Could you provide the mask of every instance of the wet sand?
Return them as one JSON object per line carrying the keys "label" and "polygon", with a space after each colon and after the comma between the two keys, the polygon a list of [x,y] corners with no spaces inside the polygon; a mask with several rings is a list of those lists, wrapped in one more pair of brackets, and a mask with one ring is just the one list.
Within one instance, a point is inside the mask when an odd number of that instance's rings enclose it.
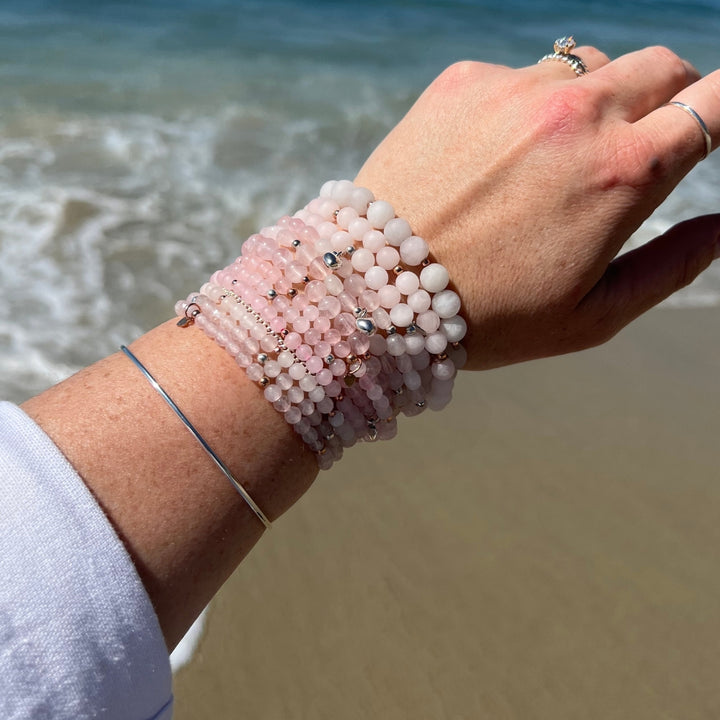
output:
{"label": "wet sand", "polygon": [[605,347],[575,355],[483,373],[461,373],[454,402],[441,414],[428,413],[406,422],[393,443],[353,449],[338,467],[320,478],[301,502],[280,521],[232,577],[212,605],[206,633],[192,662],[175,676],[176,719],[332,720],[430,718],[513,720],[720,718],[720,310],[660,310],[652,312]]}

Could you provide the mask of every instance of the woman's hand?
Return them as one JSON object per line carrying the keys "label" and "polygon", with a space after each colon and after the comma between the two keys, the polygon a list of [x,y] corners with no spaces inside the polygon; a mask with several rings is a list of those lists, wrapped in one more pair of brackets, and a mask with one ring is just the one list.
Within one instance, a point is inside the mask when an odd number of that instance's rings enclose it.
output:
{"label": "woman's hand", "polygon": [[435,258],[446,265],[462,298],[469,329],[466,341],[470,367],[485,368],[582,349],[604,342],[637,316],[695,278],[716,256],[720,234],[720,215],[701,217],[677,226],[644,247],[616,258],[621,246],[705,153],[705,139],[697,122],[682,109],[664,104],[675,99],[690,105],[703,118],[716,142],[720,134],[720,71],[701,79],[695,69],[665,48],[650,48],[610,61],[597,50],[587,47],[576,50],[591,72],[579,78],[564,62],[552,61],[519,70],[469,61],[452,66],[438,77],[366,162],[356,180],[393,206],[429,244]]}

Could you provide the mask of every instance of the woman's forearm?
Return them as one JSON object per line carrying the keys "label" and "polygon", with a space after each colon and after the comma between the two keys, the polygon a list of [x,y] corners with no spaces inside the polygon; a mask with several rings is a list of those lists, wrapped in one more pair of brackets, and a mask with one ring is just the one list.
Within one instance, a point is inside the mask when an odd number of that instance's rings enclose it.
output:
{"label": "woman's forearm", "polygon": [[[137,368],[121,352],[99,362],[25,403],[22,408],[41,425],[71,462],[100,503],[130,553],[154,605],[169,648],[173,648],[201,610],[263,533],[261,522]],[[160,383],[269,518],[274,520],[296,501],[311,484],[317,472],[317,460],[227,354],[195,327],[179,328],[173,320],[150,331],[130,346],[135,354]]]}

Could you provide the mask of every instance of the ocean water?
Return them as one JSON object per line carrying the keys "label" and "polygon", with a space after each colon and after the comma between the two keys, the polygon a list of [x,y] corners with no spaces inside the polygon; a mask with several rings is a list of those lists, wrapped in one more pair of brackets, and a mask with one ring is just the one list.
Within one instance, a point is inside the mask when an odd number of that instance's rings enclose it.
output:
{"label": "ocean water", "polygon": [[[269,220],[302,204],[327,178],[350,176],[438,71],[457,59],[471,58],[517,65],[530,64],[551,48],[554,37],[572,32],[580,42],[595,44],[613,56],[644,45],[664,43],[692,60],[704,73],[719,65],[720,1],[560,2],[427,0],[343,2],[287,0],[147,0],[141,3],[79,0],[13,0],[0,2],[0,286],[3,300],[0,318],[0,396],[18,402],[104,355],[170,315],[174,301],[199,285],[209,272],[237,255],[241,239]],[[683,218],[720,209],[720,155],[701,164],[633,239],[639,243]],[[692,305],[720,304],[720,273],[713,269],[674,302]]]}

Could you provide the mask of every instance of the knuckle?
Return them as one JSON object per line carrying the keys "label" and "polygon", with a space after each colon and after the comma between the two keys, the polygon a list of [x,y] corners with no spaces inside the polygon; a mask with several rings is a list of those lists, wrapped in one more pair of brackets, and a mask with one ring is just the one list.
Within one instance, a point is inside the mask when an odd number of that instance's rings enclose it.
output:
{"label": "knuckle", "polygon": [[679,56],[667,47],[658,45],[647,48],[646,52],[649,56],[650,60],[665,68],[665,72],[669,80],[683,80],[688,76],[687,66]]}
{"label": "knuckle", "polygon": [[453,93],[466,87],[477,76],[480,63],[465,60],[454,63],[445,69],[433,82],[431,87],[436,91],[442,93]]}
{"label": "knuckle", "polygon": [[563,136],[567,133],[572,133],[589,123],[593,123],[597,118],[599,110],[591,95],[587,86],[578,83],[570,85],[565,85],[555,88],[544,97],[540,105],[539,111],[536,115],[540,134],[550,138],[557,136]]}

